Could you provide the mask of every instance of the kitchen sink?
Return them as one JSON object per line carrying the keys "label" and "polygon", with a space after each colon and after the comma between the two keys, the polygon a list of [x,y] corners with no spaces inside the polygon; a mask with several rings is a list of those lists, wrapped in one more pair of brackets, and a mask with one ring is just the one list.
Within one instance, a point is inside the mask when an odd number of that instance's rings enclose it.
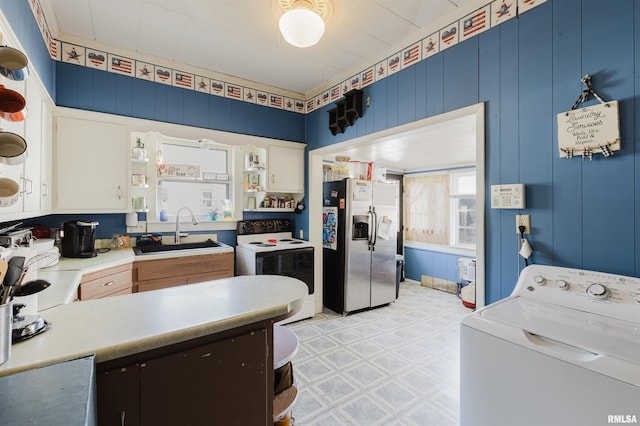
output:
{"label": "kitchen sink", "polygon": [[214,241],[210,239],[202,242],[197,242],[177,244],[170,244],[166,245],[160,244],[136,246],[134,249],[135,255],[170,253],[171,252],[188,251],[217,248],[228,248],[229,246],[223,243]]}

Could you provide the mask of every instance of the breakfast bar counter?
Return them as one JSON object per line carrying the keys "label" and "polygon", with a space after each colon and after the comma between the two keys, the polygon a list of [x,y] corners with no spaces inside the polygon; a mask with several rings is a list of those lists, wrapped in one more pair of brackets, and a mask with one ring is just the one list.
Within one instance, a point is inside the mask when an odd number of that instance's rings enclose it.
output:
{"label": "breakfast bar counter", "polygon": [[289,277],[265,276],[242,276],[153,291],[60,305],[41,312],[42,317],[52,325],[47,331],[30,339],[13,345],[10,359],[0,366],[0,376],[95,353],[98,363],[212,334],[268,319],[286,317],[299,308],[308,289],[301,281]]}
{"label": "breakfast bar counter", "polygon": [[296,278],[262,275],[258,276],[242,276],[164,289],[59,305],[41,311],[42,317],[51,324],[49,329],[27,340],[12,345],[10,359],[0,366],[0,377],[91,355],[95,356],[97,389],[97,415],[99,424],[119,424],[126,417],[126,424],[227,424],[273,424],[274,379],[273,352],[273,323],[294,314],[300,308],[307,293],[307,286]]}

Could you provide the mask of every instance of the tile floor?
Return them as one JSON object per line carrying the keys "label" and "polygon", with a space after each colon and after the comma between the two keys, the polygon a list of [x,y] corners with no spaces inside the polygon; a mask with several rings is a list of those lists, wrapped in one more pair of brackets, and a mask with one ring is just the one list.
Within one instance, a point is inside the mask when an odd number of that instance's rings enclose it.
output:
{"label": "tile floor", "polygon": [[299,350],[293,361],[294,373],[300,394],[292,412],[296,426],[320,426],[401,425],[440,426],[459,424],[459,325],[462,318],[472,311],[463,306],[457,295],[423,287],[414,283],[402,282],[398,300],[389,306],[346,316],[327,310],[310,319],[286,325],[298,335],[300,343]]}

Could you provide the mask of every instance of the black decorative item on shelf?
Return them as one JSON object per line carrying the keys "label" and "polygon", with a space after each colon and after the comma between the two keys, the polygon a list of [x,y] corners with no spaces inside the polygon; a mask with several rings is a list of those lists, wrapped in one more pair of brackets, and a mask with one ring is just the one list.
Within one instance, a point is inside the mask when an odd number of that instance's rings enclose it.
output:
{"label": "black decorative item on shelf", "polygon": [[345,93],[344,98],[336,103],[336,107],[329,110],[329,128],[332,134],[344,133],[346,127],[353,125],[358,118],[362,117],[363,111],[363,91],[361,90],[355,89]]}

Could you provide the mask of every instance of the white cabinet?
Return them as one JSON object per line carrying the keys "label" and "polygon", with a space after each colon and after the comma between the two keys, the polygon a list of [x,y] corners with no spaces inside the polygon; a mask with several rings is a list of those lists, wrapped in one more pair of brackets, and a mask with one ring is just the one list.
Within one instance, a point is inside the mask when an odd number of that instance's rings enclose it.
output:
{"label": "white cabinet", "polygon": [[26,90],[26,104],[28,115],[25,121],[25,139],[28,145],[28,152],[29,158],[24,164],[23,178],[24,192],[23,198],[24,200],[23,211],[36,214],[40,212],[41,208],[41,174],[43,134],[42,127],[42,98],[36,82],[32,79],[28,79]]}
{"label": "white cabinet", "polygon": [[0,212],[5,220],[12,220],[41,214],[42,209],[40,203],[41,176],[42,156],[41,152],[42,146],[42,99],[41,88],[35,80],[31,78],[24,81],[3,80],[2,84],[7,88],[18,92],[25,98],[27,115],[25,120],[16,122],[1,120],[2,131],[14,133],[25,139],[27,146],[27,157],[23,163],[14,165],[0,164],[0,175],[15,181],[20,185],[20,198],[13,206],[2,208]]}
{"label": "white cabinet", "polygon": [[304,144],[299,148],[275,145],[268,146],[267,161],[267,174],[268,180],[266,184],[268,191],[272,191],[298,193],[304,193]]}
{"label": "white cabinet", "polygon": [[53,114],[52,112],[53,106],[43,100],[41,106],[42,124],[41,147],[40,194],[40,210],[43,214],[51,211],[52,207],[53,162]]}
{"label": "white cabinet", "polygon": [[103,213],[127,211],[127,165],[124,159],[128,158],[129,143],[125,125],[65,117],[58,117],[56,125],[55,164],[55,211]]}
{"label": "white cabinet", "polygon": [[[270,145],[266,148],[259,148],[251,145],[244,147],[245,155],[245,165],[243,173],[243,184],[244,188],[243,203],[244,210],[249,211],[255,210],[262,211],[293,211],[296,205],[304,195],[304,144],[299,146]],[[252,157],[255,162],[250,162]]]}

